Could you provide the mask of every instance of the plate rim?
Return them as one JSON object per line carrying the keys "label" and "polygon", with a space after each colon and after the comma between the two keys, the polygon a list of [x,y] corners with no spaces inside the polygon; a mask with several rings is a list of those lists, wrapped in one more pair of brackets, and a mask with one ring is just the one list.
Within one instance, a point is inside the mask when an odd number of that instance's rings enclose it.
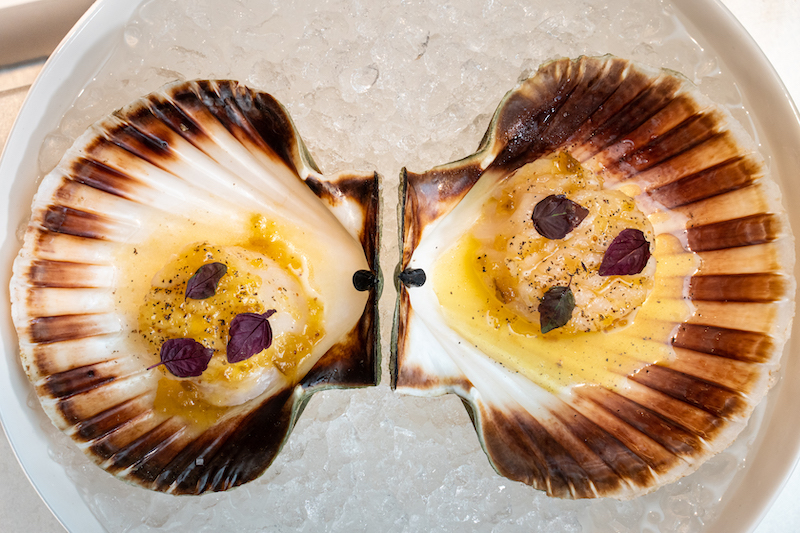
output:
{"label": "plate rim", "polygon": [[[109,53],[111,43],[122,33],[125,23],[144,0],[129,3],[122,0],[97,0],[67,34],[46,62],[28,93],[11,129],[0,160],[0,190],[5,191],[1,205],[7,217],[2,223],[5,239],[0,247],[5,253],[1,268],[5,280],[10,280],[12,262],[19,247],[14,230],[16,221],[10,220],[10,192],[17,179],[4,177],[22,175],[31,176],[30,169],[38,165],[38,151],[48,130],[42,127],[49,122],[55,127],[70,104],[65,101],[56,113],[51,106],[36,106],[55,87],[73,95],[69,102],[77,96],[88,78],[103,65]],[[48,454],[48,443],[45,433],[28,411],[27,398],[33,393],[29,383],[20,383],[20,378],[28,382],[21,367],[13,357],[4,357],[1,364],[8,367],[8,372],[0,372],[0,421],[12,451],[33,488],[59,523],[68,531],[83,531],[87,533],[102,533],[106,530],[84,501],[64,468],[57,464]],[[9,286],[3,283],[5,303],[0,312],[0,329],[3,341],[3,355],[18,353],[18,339],[11,320]],[[57,119],[47,120],[47,112]]]}
{"label": "plate rim", "polygon": [[[48,123],[54,127],[91,75],[103,65],[113,42],[122,32],[125,24],[145,0],[97,0],[67,35],[48,60],[28,94],[11,130],[0,163],[0,189],[7,193],[18,180],[12,176],[30,175],[30,168],[36,168],[38,149],[49,129],[43,129]],[[766,107],[790,112],[770,113],[770,128],[762,128],[767,138],[776,136],[775,129],[784,130],[781,143],[767,141],[773,153],[772,167],[775,174],[789,176],[788,168],[800,169],[800,153],[792,154],[783,145],[800,146],[800,117],[791,96],[768,59],[742,25],[719,0],[670,0],[682,16],[680,21],[695,30],[689,34],[703,36],[730,70],[748,72],[746,79],[734,76],[757,122]],[[728,489],[734,493],[719,511],[719,518],[708,526],[707,532],[752,531],[767,513],[789,478],[800,457],[800,424],[784,424],[776,439],[765,441],[764,436],[776,424],[775,409],[787,404],[800,413],[800,389],[784,386],[787,375],[800,376],[800,361],[787,355],[796,351],[797,335],[792,335],[784,348],[782,378],[767,397],[768,412],[748,455],[751,460],[737,484]],[[14,356],[2,358],[9,371],[0,373],[0,420],[15,456],[36,491],[59,522],[69,531],[103,532],[104,528],[75,488],[65,470],[47,455],[48,442],[26,404],[31,393],[29,385]],[[7,302],[0,313],[4,355],[17,353],[17,339],[10,317],[10,306]],[[745,490],[759,466],[778,468],[777,481],[770,486],[758,485],[759,491]],[[7,252],[19,248],[9,213],[10,194],[4,194],[6,217],[3,222],[6,236],[1,249]],[[73,96],[62,100],[61,110],[36,104],[49,101],[54,87]],[[9,280],[14,253],[5,255],[2,270]],[[756,89],[765,90],[771,102],[761,104],[753,97]],[[780,180],[785,204],[789,185],[800,186]],[[729,48],[720,45],[732,38],[740,46]],[[795,228],[800,228],[791,212],[787,210]],[[7,282],[2,291],[9,303]],[[796,322],[792,333],[800,328]],[[56,118],[47,120],[47,113]]]}

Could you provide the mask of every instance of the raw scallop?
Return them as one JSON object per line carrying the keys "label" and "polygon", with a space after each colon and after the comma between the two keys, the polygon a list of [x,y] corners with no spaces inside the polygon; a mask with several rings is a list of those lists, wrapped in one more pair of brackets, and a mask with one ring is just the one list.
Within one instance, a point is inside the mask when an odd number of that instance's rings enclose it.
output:
{"label": "raw scallop", "polygon": [[[120,478],[154,490],[184,494],[225,490],[257,478],[272,463],[311,395],[321,389],[372,386],[380,379],[377,337],[379,183],[377,174],[342,173],[325,178],[318,170],[285,109],[274,98],[231,81],[197,81],[172,83],[95,123],[74,145],[41,184],[11,282],[12,313],[20,341],[21,361],[49,417],[99,465]],[[185,284],[199,264],[225,260],[229,267],[209,301],[231,313],[277,311],[270,319],[274,336],[272,347],[241,363],[227,364],[224,353],[230,321],[212,304],[184,297]],[[174,328],[199,336],[214,353],[208,369],[199,377],[174,376],[159,361],[159,347]]]}
{"label": "raw scallop", "polygon": [[[686,475],[731,443],[774,381],[794,311],[793,240],[778,191],[752,141],[725,110],[709,101],[682,75],[610,57],[553,60],[504,97],[476,154],[419,174],[404,170],[401,177],[402,252],[399,295],[392,364],[392,385],[397,391],[429,397],[453,392],[462,398],[487,456],[498,473],[561,498],[635,497]],[[483,253],[460,245],[466,234],[479,233],[484,207],[507,181],[550,158],[574,161],[605,190],[627,194],[653,226],[654,287],[638,310],[604,330],[578,334],[557,329],[542,335],[537,324],[524,322],[504,305],[505,289],[469,282]],[[562,286],[572,283],[572,271]]]}

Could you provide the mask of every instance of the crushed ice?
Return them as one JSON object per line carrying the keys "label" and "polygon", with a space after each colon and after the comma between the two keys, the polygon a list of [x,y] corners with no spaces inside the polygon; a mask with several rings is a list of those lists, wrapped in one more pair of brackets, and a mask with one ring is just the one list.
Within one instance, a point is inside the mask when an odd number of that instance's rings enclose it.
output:
{"label": "crushed ice", "polygon": [[[290,111],[319,166],[327,173],[348,169],[378,170],[384,178],[383,273],[392,273],[398,258],[394,201],[399,170],[403,165],[418,171],[473,153],[501,96],[548,59],[564,56],[615,54],[683,72],[714,99],[727,105],[753,134],[736,87],[710,52],[702,50],[668,9],[657,0],[603,0],[444,2],[429,0],[290,2],[282,0],[149,0],[129,22],[114,52],[65,116],[59,130],[49,135],[38,159],[43,173],[49,171],[73,139],[101,116],[173,80],[229,76],[274,94]],[[378,389],[321,392],[313,398],[275,463],[260,480],[226,493],[181,499],[123,484],[89,463],[70,441],[47,422],[52,459],[65,468],[91,510],[109,531],[227,530],[234,524],[239,531],[454,531],[647,531],[655,533],[698,531],[718,513],[721,497],[743,465],[742,458],[755,435],[754,422],[732,448],[712,459],[694,475],[633,501],[562,502],[495,474],[482,451],[468,417],[455,396],[427,399],[393,395],[388,384],[388,355],[394,292],[386,289],[382,298],[383,379]]]}

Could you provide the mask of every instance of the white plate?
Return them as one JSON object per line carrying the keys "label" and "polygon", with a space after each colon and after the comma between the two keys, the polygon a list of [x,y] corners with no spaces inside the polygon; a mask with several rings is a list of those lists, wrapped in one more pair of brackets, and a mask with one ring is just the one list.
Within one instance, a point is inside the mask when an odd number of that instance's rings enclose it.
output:
{"label": "white plate", "polygon": [[[28,208],[38,170],[39,150],[48,133],[55,130],[64,113],[107,58],[113,46],[121,40],[124,26],[138,7],[138,3],[124,0],[100,0],[81,20],[49,60],[31,91],[8,141],[0,167],[1,211],[7,213],[0,231],[6,237],[2,244],[3,261],[2,266],[3,279],[9,279],[12,260],[19,246],[15,233]],[[671,3],[679,10],[684,23],[701,46],[714,50],[736,80],[760,141],[769,153],[773,176],[781,185],[785,199],[798,198],[800,185],[795,177],[800,169],[800,128],[793,105],[782,84],[764,56],[740,25],[719,3],[712,0],[676,0]],[[800,450],[800,387],[787,386],[786,382],[800,379],[800,360],[785,356],[782,380],[769,395],[763,424],[746,460],[746,469],[726,495],[719,521],[708,525],[707,532],[745,532],[753,529],[788,476]],[[48,455],[49,440],[27,403],[31,400],[31,388],[17,360],[16,336],[10,319],[8,306],[2,306],[0,320],[4,355],[0,360],[0,417],[19,460],[39,493],[61,522],[71,531],[103,531],[101,524],[92,513],[64,469]],[[798,352],[796,326],[795,334],[787,347],[787,354]],[[790,218],[795,231],[800,227],[797,211],[790,209]],[[4,298],[8,302],[8,289],[4,283]],[[388,365],[388,356],[385,352],[384,363]]]}

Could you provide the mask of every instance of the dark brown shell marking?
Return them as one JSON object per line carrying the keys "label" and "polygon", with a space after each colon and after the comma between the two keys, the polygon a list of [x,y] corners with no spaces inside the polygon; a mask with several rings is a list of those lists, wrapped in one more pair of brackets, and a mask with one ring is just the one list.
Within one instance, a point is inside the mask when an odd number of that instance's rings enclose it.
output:
{"label": "dark brown shell marking", "polygon": [[[271,96],[230,81],[199,81],[173,84],[134,103],[97,124],[81,146],[72,149],[48,179],[58,180],[51,197],[37,199],[23,250],[15,265],[12,293],[15,321],[20,338],[24,365],[53,422],[84,444],[89,457],[112,473],[150,489],[185,494],[227,489],[257,478],[271,464],[312,392],[326,388],[376,386],[380,373],[377,303],[381,288],[378,262],[380,186],[378,174],[340,174],[330,179],[321,176],[284,108]],[[362,245],[367,262],[379,282],[369,289],[368,302],[357,324],[325,354],[296,387],[261,401],[234,408],[217,424],[200,433],[188,430],[178,417],[166,418],[153,412],[154,392],[142,377],[143,367],[131,354],[102,353],[103,344],[119,332],[120,323],[100,310],[51,315],[40,310],[57,308],[61,290],[92,297],[93,291],[111,290],[115,272],[104,253],[105,247],[124,242],[135,227],[123,213],[109,215],[107,206],[96,211],[88,197],[104,204],[147,205],[161,193],[159,181],[145,181],[125,169],[144,166],[170,174],[181,157],[174,148],[185,142],[214,160],[213,128],[223,128],[250,153],[282,165],[311,188],[324,204],[331,206],[345,199],[362,213],[363,226],[351,229]]]}
{"label": "dark brown shell marking", "polygon": [[400,286],[392,385],[405,392],[428,395],[454,392],[462,396],[492,465],[504,476],[528,483],[554,496],[572,498],[607,496],[626,498],[641,494],[693,471],[701,462],[730,444],[772,382],[793,312],[792,239],[778,195],[753,144],[729,116],[677,73],[644,67],[616,57],[553,60],[503,98],[475,155],[421,173],[401,172],[403,254],[399,270],[406,269],[427,227],[447,216],[479,180],[498,180],[529,162],[559,150],[569,153],[586,167],[601,174],[607,186],[623,182],[637,184],[643,197],[687,217],[685,236],[690,250],[697,252],[702,262],[699,272],[691,278],[686,297],[697,305],[698,314],[676,330],[673,360],[645,366],[628,377],[624,393],[586,385],[543,406],[549,417],[507,405],[497,406],[480,398],[481,383],[459,383],[456,375],[434,376],[422,358],[410,350],[414,316],[406,287]]}

